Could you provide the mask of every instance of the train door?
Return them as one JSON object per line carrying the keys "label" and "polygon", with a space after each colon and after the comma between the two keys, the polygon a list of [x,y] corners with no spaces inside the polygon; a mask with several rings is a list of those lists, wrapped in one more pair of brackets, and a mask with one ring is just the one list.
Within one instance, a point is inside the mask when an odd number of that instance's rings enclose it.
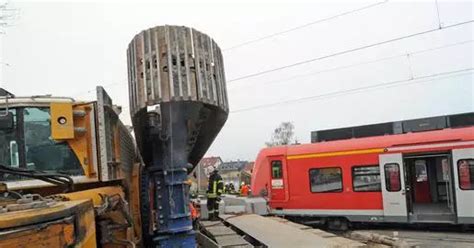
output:
{"label": "train door", "polygon": [[270,194],[272,201],[286,201],[286,193],[287,187],[285,177],[286,179],[286,165],[285,160],[283,156],[272,156],[274,157],[269,157],[271,181]]}
{"label": "train door", "polygon": [[432,222],[455,223],[455,213],[453,192],[453,181],[451,159],[450,154],[444,153],[435,154],[431,153],[429,154],[417,154],[405,156],[404,159],[406,178],[406,189],[408,202],[409,222]]}
{"label": "train door", "polygon": [[457,222],[461,224],[474,224],[474,148],[467,148],[465,149],[456,149],[452,150],[452,155],[454,168],[453,173],[454,175],[455,193],[457,212]]}
{"label": "train door", "polygon": [[407,222],[408,218],[405,185],[403,158],[402,153],[398,153],[394,154],[383,154],[379,155],[381,177],[383,205],[385,222]]}

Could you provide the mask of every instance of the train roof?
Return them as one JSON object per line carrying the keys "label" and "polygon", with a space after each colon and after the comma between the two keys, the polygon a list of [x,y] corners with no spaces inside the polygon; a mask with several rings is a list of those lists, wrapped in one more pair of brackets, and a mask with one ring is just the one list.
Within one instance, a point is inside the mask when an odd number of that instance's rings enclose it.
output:
{"label": "train roof", "polygon": [[311,132],[311,143],[315,143],[325,141],[329,141],[347,139],[389,135],[416,132],[437,130],[441,129],[471,126],[474,126],[474,112],[448,115],[396,121],[381,123],[357,126],[315,131]]}
{"label": "train roof", "polygon": [[297,145],[281,146],[266,148],[261,150],[260,155],[268,156],[277,155],[297,155],[313,153],[320,153],[357,150],[377,148],[388,148],[393,147],[447,142],[474,141],[474,126],[470,127],[456,128],[450,128],[439,130],[421,132],[417,132],[380,136],[330,141]]}

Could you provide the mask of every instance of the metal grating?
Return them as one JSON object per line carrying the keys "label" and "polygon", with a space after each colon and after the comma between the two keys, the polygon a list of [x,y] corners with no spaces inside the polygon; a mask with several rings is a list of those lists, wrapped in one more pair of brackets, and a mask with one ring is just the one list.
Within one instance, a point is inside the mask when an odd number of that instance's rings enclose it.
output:
{"label": "metal grating", "polygon": [[189,100],[190,101],[199,101],[220,107],[228,112],[227,97],[223,64],[223,59],[221,51],[215,42],[208,36],[194,29],[180,26],[159,26],[140,32],[130,43],[127,51],[130,103],[130,109],[132,117],[141,109],[147,106],[152,106],[162,102]]}
{"label": "metal grating", "polygon": [[98,86],[97,89],[97,112],[99,151],[100,157],[99,167],[101,179],[102,181],[106,181],[124,178],[127,175],[131,175],[136,156],[136,151],[133,137],[132,136],[126,127],[120,120],[117,113],[113,110],[113,104],[112,100],[107,93],[102,87]]}

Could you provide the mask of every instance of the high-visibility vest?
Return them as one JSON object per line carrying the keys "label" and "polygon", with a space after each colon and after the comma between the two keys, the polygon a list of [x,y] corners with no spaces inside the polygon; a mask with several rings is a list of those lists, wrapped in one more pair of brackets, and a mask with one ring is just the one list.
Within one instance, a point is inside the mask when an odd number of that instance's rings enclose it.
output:
{"label": "high-visibility vest", "polygon": [[211,175],[210,179],[209,180],[209,185],[207,195],[208,198],[215,198],[223,193],[223,182],[221,177],[217,174],[218,175]]}
{"label": "high-visibility vest", "polygon": [[249,189],[247,185],[243,185],[241,188],[240,193],[241,196],[248,196],[248,193]]}

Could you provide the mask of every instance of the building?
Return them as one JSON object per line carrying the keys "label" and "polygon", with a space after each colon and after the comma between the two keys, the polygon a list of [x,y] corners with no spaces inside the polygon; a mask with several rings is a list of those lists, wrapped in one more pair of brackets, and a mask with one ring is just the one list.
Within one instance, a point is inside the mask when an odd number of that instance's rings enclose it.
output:
{"label": "building", "polygon": [[251,181],[251,177],[254,164],[254,162],[248,162],[241,171],[240,178],[240,182],[244,182],[248,185],[250,185]]}
{"label": "building", "polygon": [[223,180],[224,185],[232,183],[234,185],[235,189],[238,189],[240,185],[241,181],[241,172],[242,170],[248,162],[246,161],[228,161],[230,162],[225,162],[220,165],[218,169],[219,169],[219,173],[221,176]]}
{"label": "building", "polygon": [[198,164],[193,170],[190,175],[191,175],[190,179],[192,182],[191,188],[191,192],[204,192],[207,190],[208,180],[210,173],[215,169],[213,168],[218,168],[223,162],[221,158],[219,157],[204,157],[206,158],[202,158]]}

